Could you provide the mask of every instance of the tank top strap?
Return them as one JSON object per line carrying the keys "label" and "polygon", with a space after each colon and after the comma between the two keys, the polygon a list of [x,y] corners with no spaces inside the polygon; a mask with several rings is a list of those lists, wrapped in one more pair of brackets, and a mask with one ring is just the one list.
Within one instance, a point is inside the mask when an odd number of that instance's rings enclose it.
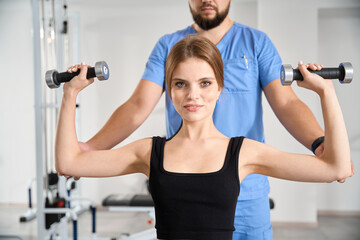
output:
{"label": "tank top strap", "polygon": [[230,144],[229,147],[228,155],[226,161],[228,161],[228,167],[229,171],[233,171],[238,181],[238,183],[240,183],[239,176],[239,161],[241,161],[239,158],[239,154],[243,141],[244,137],[242,136],[240,137],[232,137],[229,144]]}
{"label": "tank top strap", "polygon": [[152,148],[150,161],[151,169],[149,170],[154,171],[159,171],[160,169],[160,164],[162,160],[163,156],[163,152],[165,141],[166,143],[166,138],[157,136],[154,136],[152,139]]}
{"label": "tank top strap", "polygon": [[238,163],[238,159],[240,150],[244,137],[232,137],[230,141],[229,149],[228,153],[230,158],[230,162],[229,164],[233,166]]}

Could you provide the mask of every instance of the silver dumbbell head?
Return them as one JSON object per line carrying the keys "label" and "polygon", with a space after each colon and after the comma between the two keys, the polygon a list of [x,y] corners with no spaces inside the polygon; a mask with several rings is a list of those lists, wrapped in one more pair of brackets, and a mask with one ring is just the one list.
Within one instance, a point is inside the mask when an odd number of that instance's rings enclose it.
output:
{"label": "silver dumbbell head", "polygon": [[339,68],[341,65],[344,69],[345,73],[344,79],[343,80],[339,80],[339,82],[343,84],[344,83],[351,83],[351,82],[353,78],[353,68],[351,63],[349,62],[342,62],[344,63],[340,63]]}
{"label": "silver dumbbell head", "polygon": [[291,85],[293,81],[293,69],[291,65],[289,64],[283,64],[281,68],[281,81],[282,85],[287,86]]}
{"label": "silver dumbbell head", "polygon": [[54,77],[53,79],[54,73],[58,73],[58,71],[54,70],[49,70],[48,72],[47,70],[45,77],[46,83],[48,87],[53,89],[54,88],[59,88],[60,84],[57,85],[54,81]]}
{"label": "silver dumbbell head", "polygon": [[105,61],[101,61],[96,63],[94,69],[95,67],[95,74],[99,81],[100,80],[107,80],[109,77],[109,70],[108,66]]}

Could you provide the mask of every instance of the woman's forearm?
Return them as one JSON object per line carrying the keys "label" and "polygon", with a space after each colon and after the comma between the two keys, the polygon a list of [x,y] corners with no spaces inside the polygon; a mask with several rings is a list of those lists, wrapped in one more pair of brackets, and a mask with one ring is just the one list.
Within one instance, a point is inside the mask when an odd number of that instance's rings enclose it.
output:
{"label": "woman's forearm", "polygon": [[76,98],[78,93],[74,91],[64,91],[60,110],[59,115],[56,137],[55,142],[55,156],[56,170],[61,173],[65,173],[65,174],[71,163],[71,162],[81,151],[79,147],[76,132],[75,124],[76,102]]}
{"label": "woman's forearm", "polygon": [[323,157],[326,162],[334,166],[335,173],[337,179],[347,178],[347,177],[351,176],[351,163],[350,148],[345,124],[340,106],[336,96],[336,94],[334,89],[331,85],[319,93],[320,96],[324,120],[325,132],[324,153]]}

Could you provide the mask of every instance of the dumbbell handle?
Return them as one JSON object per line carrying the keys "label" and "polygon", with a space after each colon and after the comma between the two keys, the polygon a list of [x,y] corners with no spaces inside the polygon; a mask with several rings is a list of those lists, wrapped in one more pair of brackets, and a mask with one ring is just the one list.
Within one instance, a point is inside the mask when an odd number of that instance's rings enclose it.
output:
{"label": "dumbbell handle", "polygon": [[[72,78],[80,74],[80,69],[76,72],[71,73],[65,72],[59,73],[55,70],[50,70],[46,72],[45,79],[47,84],[49,88],[57,88],[61,85],[59,84],[70,81]],[[86,79],[94,78],[98,78],[98,80],[107,80],[109,77],[109,70],[108,66],[105,61],[100,61],[95,64],[95,67],[88,68]]]}
{"label": "dumbbell handle", "polygon": [[[76,72],[71,72],[73,73],[66,72],[58,73],[54,73],[53,78],[54,76],[54,83],[56,84],[65,83],[63,82],[68,82],[74,77],[79,75],[80,73],[80,69]],[[95,68],[93,67],[89,68],[88,68],[87,74],[86,77],[87,79],[94,78],[96,77],[95,70]]]}
{"label": "dumbbell handle", "polygon": [[[352,64],[348,62],[345,62],[340,64],[338,68],[323,68],[320,70],[316,71],[309,69],[308,68],[309,72],[314,73],[324,78],[325,79],[339,79],[340,83],[349,83],[352,81],[353,75],[353,69]],[[294,69],[288,64],[284,64],[281,68],[281,81],[282,85],[291,85],[292,81],[297,80],[303,81],[303,77],[301,74],[300,70],[296,69]]]}
{"label": "dumbbell handle", "polygon": [[[314,73],[324,78],[325,79],[344,79],[345,73],[344,69],[342,68],[322,68],[322,69],[317,71],[315,70],[308,69],[309,72]],[[303,77],[299,69],[293,69],[293,80],[298,80],[303,81]]]}

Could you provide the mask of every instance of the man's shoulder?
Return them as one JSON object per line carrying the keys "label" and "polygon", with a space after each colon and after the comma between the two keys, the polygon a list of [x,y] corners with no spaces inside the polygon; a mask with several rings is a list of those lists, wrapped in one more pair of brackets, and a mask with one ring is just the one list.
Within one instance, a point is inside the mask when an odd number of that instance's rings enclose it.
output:
{"label": "man's shoulder", "polygon": [[236,22],[234,22],[234,25],[235,31],[240,32],[244,32],[251,35],[259,37],[266,36],[266,33],[260,30],[253,27]]}
{"label": "man's shoulder", "polygon": [[194,34],[195,33],[192,27],[190,26],[188,26],[183,29],[178,30],[172,33],[170,33],[163,35],[160,39],[160,41],[164,44],[169,45],[173,45],[177,42],[186,37],[186,36],[190,34]]}

